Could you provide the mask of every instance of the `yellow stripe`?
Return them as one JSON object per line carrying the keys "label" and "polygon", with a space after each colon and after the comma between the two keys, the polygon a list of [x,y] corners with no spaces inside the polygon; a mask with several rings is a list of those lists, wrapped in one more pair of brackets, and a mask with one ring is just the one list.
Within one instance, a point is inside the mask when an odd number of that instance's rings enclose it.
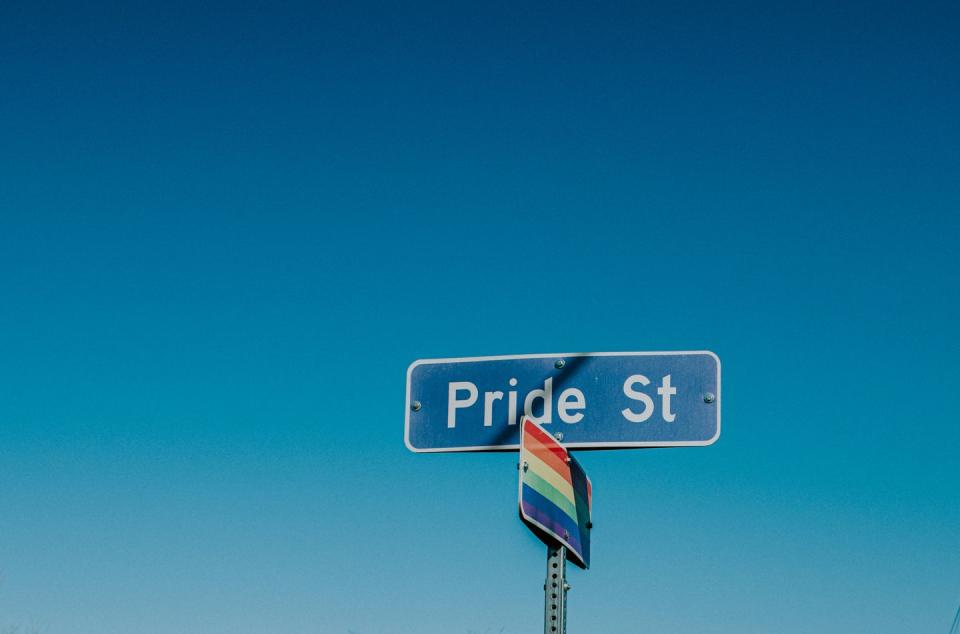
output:
{"label": "yellow stripe", "polygon": [[535,455],[531,452],[526,451],[524,454],[523,460],[527,462],[529,470],[537,474],[540,478],[548,483],[552,486],[561,494],[568,499],[571,504],[576,505],[574,491],[572,485]]}

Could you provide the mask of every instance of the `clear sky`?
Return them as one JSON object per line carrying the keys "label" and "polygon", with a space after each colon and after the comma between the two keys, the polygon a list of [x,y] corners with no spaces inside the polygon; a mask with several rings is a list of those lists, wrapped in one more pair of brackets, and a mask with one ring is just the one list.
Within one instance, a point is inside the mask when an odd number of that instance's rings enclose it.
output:
{"label": "clear sky", "polygon": [[959,390],[960,47],[957,3],[829,2],[782,8],[774,4],[503,3],[152,3],[148,5],[4,2],[0,9],[0,628],[33,626],[48,634],[204,633],[521,634],[540,630],[545,550],[517,519],[515,453],[415,455],[403,446],[404,370],[416,358],[570,351],[713,349],[723,360],[723,435],[711,447],[578,453],[595,487],[592,569],[570,569],[569,632],[689,633],[947,632],[960,600],[960,405]]}

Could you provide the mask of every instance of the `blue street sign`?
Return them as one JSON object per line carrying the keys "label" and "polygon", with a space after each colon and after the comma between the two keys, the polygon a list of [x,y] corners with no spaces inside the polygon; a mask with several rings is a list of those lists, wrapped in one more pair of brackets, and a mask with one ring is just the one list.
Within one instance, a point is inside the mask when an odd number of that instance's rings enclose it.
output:
{"label": "blue street sign", "polygon": [[680,352],[572,353],[417,360],[407,370],[405,444],[414,452],[467,451],[499,451],[520,448],[520,423],[525,415],[553,434],[561,432],[564,447],[579,449],[712,445],[720,435],[720,359],[710,351]]}

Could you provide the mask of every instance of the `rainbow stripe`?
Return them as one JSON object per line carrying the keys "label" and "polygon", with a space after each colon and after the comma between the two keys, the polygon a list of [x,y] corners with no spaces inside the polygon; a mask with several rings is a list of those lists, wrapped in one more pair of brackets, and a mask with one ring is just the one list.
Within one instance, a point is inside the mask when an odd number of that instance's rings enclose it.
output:
{"label": "rainbow stripe", "polygon": [[588,525],[590,521],[592,505],[592,487],[582,468],[560,443],[540,426],[525,418],[522,426],[520,459],[522,467],[520,471],[520,516],[543,540],[558,542],[567,547],[570,561],[586,569],[589,565],[590,540]]}

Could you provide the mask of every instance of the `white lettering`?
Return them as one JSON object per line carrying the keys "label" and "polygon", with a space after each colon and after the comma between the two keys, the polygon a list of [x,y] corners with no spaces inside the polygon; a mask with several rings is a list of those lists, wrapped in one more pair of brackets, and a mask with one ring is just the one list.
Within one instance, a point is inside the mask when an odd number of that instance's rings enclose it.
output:
{"label": "white lettering", "polygon": [[[553,377],[546,379],[544,385],[544,389],[535,389],[527,394],[524,404],[524,412],[527,417],[537,424],[550,424],[552,421],[552,404],[553,388],[552,390]],[[543,403],[543,415],[538,417],[533,414],[533,400],[540,399]]]}
{"label": "white lettering", "polygon": [[[516,425],[517,419],[517,391],[508,391],[508,425]],[[508,381],[510,386],[515,387],[518,382],[516,378],[512,378]]]}
{"label": "white lettering", "polygon": [[503,392],[499,391],[493,392],[485,392],[484,407],[484,427],[492,427],[492,408],[493,401],[503,399]]}
{"label": "white lettering", "polygon": [[671,412],[671,396],[677,394],[677,389],[671,386],[671,375],[668,374],[662,378],[662,386],[657,389],[658,394],[662,396],[662,416],[665,422],[673,422],[677,418],[675,414]]}
{"label": "white lettering", "polygon": [[570,387],[564,390],[559,396],[557,406],[557,410],[560,420],[565,423],[572,424],[576,423],[583,419],[584,413],[569,414],[568,410],[583,410],[586,406],[584,394],[580,389]]}
{"label": "white lettering", "polygon": [[639,383],[644,386],[649,385],[650,381],[643,375],[637,374],[627,378],[623,386],[623,392],[629,398],[639,401],[644,404],[644,408],[642,412],[636,413],[628,408],[623,409],[621,413],[628,421],[636,423],[646,421],[652,414],[654,409],[654,405],[650,396],[642,392],[637,391],[633,389],[633,385]]}
{"label": "white lettering", "polygon": [[[456,410],[462,408],[470,407],[475,403],[478,397],[478,389],[472,382],[452,382],[448,384],[448,428],[454,428],[456,423]],[[465,399],[457,399],[457,391],[468,391],[468,397]]]}

